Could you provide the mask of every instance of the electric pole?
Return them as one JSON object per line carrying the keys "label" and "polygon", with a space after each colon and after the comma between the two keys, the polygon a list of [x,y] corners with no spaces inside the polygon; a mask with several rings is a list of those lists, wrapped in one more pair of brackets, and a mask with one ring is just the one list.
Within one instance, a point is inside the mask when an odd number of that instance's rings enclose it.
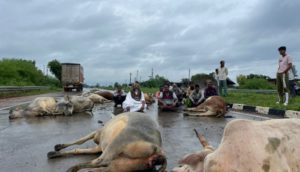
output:
{"label": "electric pole", "polygon": [[131,79],[132,73],[130,73],[130,77],[129,84],[131,84]]}
{"label": "electric pole", "polygon": [[191,81],[190,74],[191,70],[190,72],[190,67],[189,69],[188,80]]}

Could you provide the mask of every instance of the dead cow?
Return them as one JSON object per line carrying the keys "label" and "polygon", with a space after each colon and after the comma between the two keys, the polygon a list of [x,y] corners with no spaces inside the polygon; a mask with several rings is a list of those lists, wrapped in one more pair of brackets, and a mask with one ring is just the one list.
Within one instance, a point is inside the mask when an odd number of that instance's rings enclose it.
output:
{"label": "dead cow", "polygon": [[185,113],[185,115],[200,116],[213,116],[220,117],[225,115],[227,111],[226,104],[223,98],[219,96],[212,96],[208,98],[202,103],[196,107],[194,108],[189,108],[185,109],[186,111],[197,112],[195,113]]}
{"label": "dead cow", "polygon": [[37,97],[39,98],[35,98],[32,103],[29,104],[28,107],[24,108],[17,108],[13,110],[10,111],[9,119],[10,117],[10,119],[26,117],[42,116],[47,115],[54,115],[71,114],[73,111],[73,107],[70,103],[66,102],[62,102],[58,103],[55,98],[51,97]]}
{"label": "dead cow", "polygon": [[112,92],[108,91],[98,91],[94,93],[97,94],[107,99],[108,100],[113,100],[113,96],[114,96]]}
{"label": "dead cow", "polygon": [[88,111],[91,112],[94,106],[94,104],[92,100],[90,98],[81,96],[66,96],[65,97],[64,96],[66,103],[70,103],[73,107],[73,112],[75,113],[84,112]]}
{"label": "dead cow", "polygon": [[[100,157],[89,162],[79,164],[72,167],[67,171],[70,172],[78,171],[81,169],[88,168],[95,172],[97,171],[102,172],[129,172],[147,170],[153,170],[156,165],[161,165],[158,172],[164,172],[167,164],[166,158],[161,147],[161,136],[157,125],[151,118],[144,114],[136,112],[127,112],[119,115],[112,119],[102,128],[76,141],[69,144],[58,144],[53,148],[56,150],[48,153],[48,158],[54,158],[67,155],[86,154],[91,154],[102,153]],[[77,149],[66,151],[61,151],[61,149],[77,144],[81,144],[92,139],[98,145],[93,148],[83,149]]]}
{"label": "dead cow", "polygon": [[88,93],[90,92],[82,94],[83,97],[87,97],[94,103],[102,103],[100,104],[107,102],[112,102],[108,100],[102,96],[99,95],[94,93]]}
{"label": "dead cow", "polygon": [[237,120],[231,121],[225,128],[222,140],[219,146],[216,150],[210,145],[202,135],[197,135],[204,148],[202,151],[187,155],[183,159],[178,162],[184,166],[174,168],[172,172],[232,172],[236,171],[245,172],[251,171],[252,172],[300,172],[300,136],[300,119],[275,119],[273,120],[261,121]]}
{"label": "dead cow", "polygon": [[40,97],[36,98],[25,108],[17,108],[13,110],[10,111],[9,119],[27,117],[43,116],[48,115],[71,115],[78,112],[92,111],[93,105],[94,105],[92,101],[88,98],[83,97],[79,96],[66,96],[64,101],[58,101],[54,98],[52,97]]}

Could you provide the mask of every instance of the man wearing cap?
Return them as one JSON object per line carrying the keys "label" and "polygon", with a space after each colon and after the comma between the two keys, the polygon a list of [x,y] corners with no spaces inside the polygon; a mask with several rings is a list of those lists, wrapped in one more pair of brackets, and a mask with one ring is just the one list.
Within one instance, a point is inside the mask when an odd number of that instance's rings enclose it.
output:
{"label": "man wearing cap", "polygon": [[291,69],[292,65],[292,60],[290,56],[286,53],[286,47],[284,46],[282,46],[278,48],[278,50],[280,55],[278,63],[279,68],[278,66],[276,81],[277,88],[279,101],[276,104],[283,103],[283,98],[285,94],[285,100],[284,105],[286,106],[288,105],[289,95],[289,91],[288,84],[289,78],[288,71]]}

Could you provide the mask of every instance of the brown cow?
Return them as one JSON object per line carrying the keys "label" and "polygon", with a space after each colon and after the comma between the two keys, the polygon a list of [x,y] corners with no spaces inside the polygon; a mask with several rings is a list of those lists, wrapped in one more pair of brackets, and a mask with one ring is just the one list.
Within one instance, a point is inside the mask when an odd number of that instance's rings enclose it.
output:
{"label": "brown cow", "polygon": [[239,120],[234,120],[227,124],[225,128],[222,140],[219,146],[216,150],[211,146],[202,135],[197,135],[204,148],[202,151],[187,155],[178,162],[184,166],[174,168],[172,172],[233,172],[237,171],[244,172],[300,172],[300,119],[272,119],[274,120],[261,121]]}
{"label": "brown cow", "polygon": [[[69,168],[68,172],[78,171],[81,169],[88,168],[92,171],[107,172],[129,172],[155,169],[155,165],[161,165],[159,172],[164,172],[167,162],[161,147],[161,136],[157,124],[146,114],[135,112],[127,112],[119,115],[112,119],[102,128],[70,144],[59,144],[55,146],[55,151],[49,152],[48,154],[48,158],[53,158],[67,155],[86,154],[91,154],[102,153],[100,157],[89,162],[79,164]],[[77,144],[81,144],[92,139],[98,145],[92,148],[61,151],[61,149]]]}
{"label": "brown cow", "polygon": [[110,91],[98,91],[94,93],[97,94],[107,99],[108,100],[113,100],[113,96],[114,96],[112,92]]}
{"label": "brown cow", "polygon": [[223,98],[219,96],[212,96],[208,98],[202,103],[201,104],[194,108],[189,108],[185,109],[185,111],[198,112],[196,113],[185,113],[185,115],[200,116],[213,116],[220,117],[225,116],[225,115],[227,111],[226,104]]}
{"label": "brown cow", "polygon": [[107,102],[111,102],[111,101],[106,99],[106,98],[103,97],[98,94],[93,93],[89,92],[86,92],[81,95],[81,96],[89,98],[92,102],[96,104],[97,103],[98,103],[102,104]]}

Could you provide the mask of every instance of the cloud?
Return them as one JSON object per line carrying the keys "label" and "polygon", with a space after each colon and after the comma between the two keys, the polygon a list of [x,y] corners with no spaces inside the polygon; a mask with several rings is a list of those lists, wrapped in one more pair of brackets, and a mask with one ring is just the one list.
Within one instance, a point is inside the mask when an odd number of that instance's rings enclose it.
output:
{"label": "cloud", "polygon": [[300,55],[299,45],[300,27],[300,21],[296,19],[299,15],[300,2],[295,0],[251,1],[241,1],[235,0],[223,1],[219,0],[207,1],[197,1],[191,0],[179,1],[163,0],[159,1],[129,0],[124,1],[118,0],[88,0],[84,1],[74,0],[59,1],[47,0],[43,1],[33,0],[29,1],[5,0],[0,2],[0,57],[16,57],[36,60],[39,67],[47,64],[47,62],[55,58],[62,62],[68,62],[81,63],[85,70],[86,84],[124,82],[129,80],[129,73],[135,74],[138,69],[143,80],[147,80],[153,67],[155,73],[166,77],[171,80],[178,81],[187,76],[190,68],[193,74],[200,73],[209,73],[218,67],[220,59],[225,60],[230,72],[230,78],[235,79],[236,75],[254,73],[268,75],[274,77],[276,72],[278,55],[277,47],[283,45],[288,46],[288,52],[292,57],[296,65],[300,66],[297,59]]}

